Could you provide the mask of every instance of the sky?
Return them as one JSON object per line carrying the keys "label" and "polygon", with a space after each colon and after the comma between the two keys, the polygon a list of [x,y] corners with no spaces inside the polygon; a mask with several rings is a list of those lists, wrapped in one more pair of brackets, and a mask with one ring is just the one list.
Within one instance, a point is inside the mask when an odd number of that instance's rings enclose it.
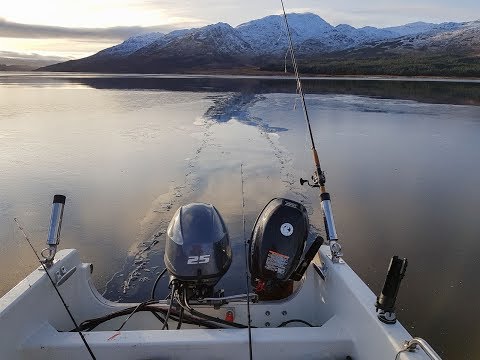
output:
{"label": "sky", "polygon": [[[129,37],[140,33],[154,31],[167,32],[177,29],[196,27],[218,22],[225,22],[235,26],[247,21],[273,14],[279,14],[281,10],[280,0],[80,0],[0,0],[0,59],[25,59],[44,58],[53,60],[78,58],[90,55],[102,49],[119,43]],[[448,21],[470,21],[480,19],[480,0],[405,0],[392,2],[376,0],[337,0],[330,2],[323,0],[284,0],[287,12],[314,12],[333,25],[346,23],[356,27],[369,26],[383,27],[400,25],[411,22],[422,21],[438,23]]]}

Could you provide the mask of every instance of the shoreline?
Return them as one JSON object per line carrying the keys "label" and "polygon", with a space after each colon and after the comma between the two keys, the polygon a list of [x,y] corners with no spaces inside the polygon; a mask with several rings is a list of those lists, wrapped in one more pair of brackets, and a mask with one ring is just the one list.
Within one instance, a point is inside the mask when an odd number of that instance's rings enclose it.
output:
{"label": "shoreline", "polygon": [[[93,78],[97,77],[102,78],[114,77],[121,78],[209,78],[242,79],[256,79],[285,80],[293,78],[293,74],[281,72],[267,72],[263,71],[245,72],[238,72],[234,71],[229,73],[219,72],[166,73],[111,73],[89,72],[71,72],[49,71],[0,71],[0,77],[17,76],[52,77],[68,78],[70,77]],[[309,74],[300,76],[305,80],[340,80],[373,81],[391,81],[420,82],[451,82],[480,83],[480,78],[476,77],[467,77],[463,78],[459,77],[425,76],[374,75],[339,75]]]}

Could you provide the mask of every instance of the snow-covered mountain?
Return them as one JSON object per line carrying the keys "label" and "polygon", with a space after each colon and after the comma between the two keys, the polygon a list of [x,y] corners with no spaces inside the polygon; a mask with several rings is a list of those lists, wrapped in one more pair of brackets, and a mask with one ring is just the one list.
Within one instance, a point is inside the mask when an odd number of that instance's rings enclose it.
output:
{"label": "snow-covered mountain", "polygon": [[220,54],[229,55],[240,55],[251,52],[250,44],[244,40],[238,32],[228,24],[219,22],[221,23],[210,25],[197,29],[192,30],[184,34],[175,38],[164,46],[167,48],[176,48],[176,50],[183,49],[190,52],[195,51],[203,52],[208,51]]}
{"label": "snow-covered mountain", "polygon": [[[250,44],[251,48],[258,55],[263,55],[273,53],[284,52],[288,45],[283,17],[279,15],[272,15],[260,19],[251,21],[237,26],[236,30],[245,41]],[[309,13],[304,14],[289,14],[288,18],[292,34],[292,38],[295,44],[300,44],[306,41],[314,39],[319,40],[328,36],[335,28],[329,24],[317,15]]]}
{"label": "snow-covered mountain", "polygon": [[447,22],[439,24],[420,22],[415,22],[400,26],[392,27],[388,27],[384,29],[393,33],[399,36],[409,36],[424,33],[435,33],[454,30],[463,27],[464,23]]}
{"label": "snow-covered mountain", "polygon": [[[225,23],[218,23],[199,28],[179,30],[166,34],[158,33],[141,34],[128,39],[120,44],[101,51],[89,57],[48,67],[44,70],[61,71],[163,72],[184,71],[199,69],[221,69],[248,66],[258,66],[261,61],[276,61],[284,58],[288,47],[285,26],[282,15],[273,15],[244,23],[234,28]],[[366,27],[358,28],[345,24],[333,26],[317,15],[312,13],[298,14],[287,14],[294,44],[299,57],[303,59],[314,59],[325,53],[341,55],[342,53],[374,48],[378,51],[395,53],[420,49],[428,52],[431,48],[437,52],[444,48],[463,48],[467,52],[478,53],[480,49],[480,22],[454,23],[453,22],[437,24],[418,22],[387,28]]]}
{"label": "snow-covered mountain", "polygon": [[162,71],[160,72],[168,71],[168,67],[181,68],[189,68],[193,69],[202,68],[209,68],[209,69],[230,67],[236,65],[244,65],[253,54],[251,47],[245,40],[240,37],[237,31],[229,25],[225,23],[217,23],[200,28],[192,29],[182,33],[177,33],[173,36],[167,35],[166,37],[152,43],[138,50],[132,54],[125,60],[129,62],[140,63],[155,72]]}
{"label": "snow-covered mountain", "polygon": [[[390,52],[402,53],[406,51],[413,52],[428,51],[429,53],[470,54],[480,56],[480,21],[471,21],[473,22],[456,23],[426,24],[425,31],[418,33],[408,33],[408,29],[401,29],[400,32],[408,35],[397,38],[386,40],[378,43],[377,46],[389,48]],[[476,60],[480,63],[480,59]]]}
{"label": "snow-covered mountain", "polygon": [[97,55],[104,56],[125,56],[130,54],[156,41],[161,40],[165,38],[165,34],[157,32],[153,32],[151,33],[141,34],[129,38],[120,44],[100,51]]}

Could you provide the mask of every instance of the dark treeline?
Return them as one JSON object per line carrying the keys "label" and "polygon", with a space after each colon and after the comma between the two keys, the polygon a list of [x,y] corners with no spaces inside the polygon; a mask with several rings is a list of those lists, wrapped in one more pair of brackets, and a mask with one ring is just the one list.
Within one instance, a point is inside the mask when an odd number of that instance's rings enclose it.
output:
{"label": "dark treeline", "polygon": [[[307,74],[340,75],[380,75],[403,76],[428,76],[451,77],[480,77],[480,57],[476,56],[457,56],[453,55],[447,56],[423,56],[415,54],[416,55],[406,55],[375,57],[327,57],[319,59],[312,59],[308,61],[299,62],[300,73]],[[271,71],[283,71],[285,66],[284,62],[270,62],[261,67],[262,70]]]}

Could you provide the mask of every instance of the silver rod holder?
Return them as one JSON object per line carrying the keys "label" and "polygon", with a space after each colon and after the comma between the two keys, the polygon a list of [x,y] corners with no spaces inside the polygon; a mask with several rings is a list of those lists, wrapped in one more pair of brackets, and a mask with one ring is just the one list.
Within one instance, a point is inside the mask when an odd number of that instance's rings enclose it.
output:
{"label": "silver rod holder", "polygon": [[328,240],[338,240],[333,215],[333,213],[330,200],[323,200],[321,203],[322,209],[324,214],[327,227],[328,234]]}
{"label": "silver rod holder", "polygon": [[63,195],[54,195],[51,216],[50,225],[48,233],[47,240],[48,249],[48,254],[45,258],[45,263],[52,263],[57,250],[57,246],[60,241],[60,234],[62,222],[65,203],[66,197]]}
{"label": "silver rod holder", "polygon": [[333,262],[337,264],[340,260],[340,257],[343,256],[341,246],[338,242],[338,238],[335,225],[331,203],[329,196],[329,194],[322,199],[321,204],[325,222],[327,234],[327,239],[329,243],[330,248]]}

